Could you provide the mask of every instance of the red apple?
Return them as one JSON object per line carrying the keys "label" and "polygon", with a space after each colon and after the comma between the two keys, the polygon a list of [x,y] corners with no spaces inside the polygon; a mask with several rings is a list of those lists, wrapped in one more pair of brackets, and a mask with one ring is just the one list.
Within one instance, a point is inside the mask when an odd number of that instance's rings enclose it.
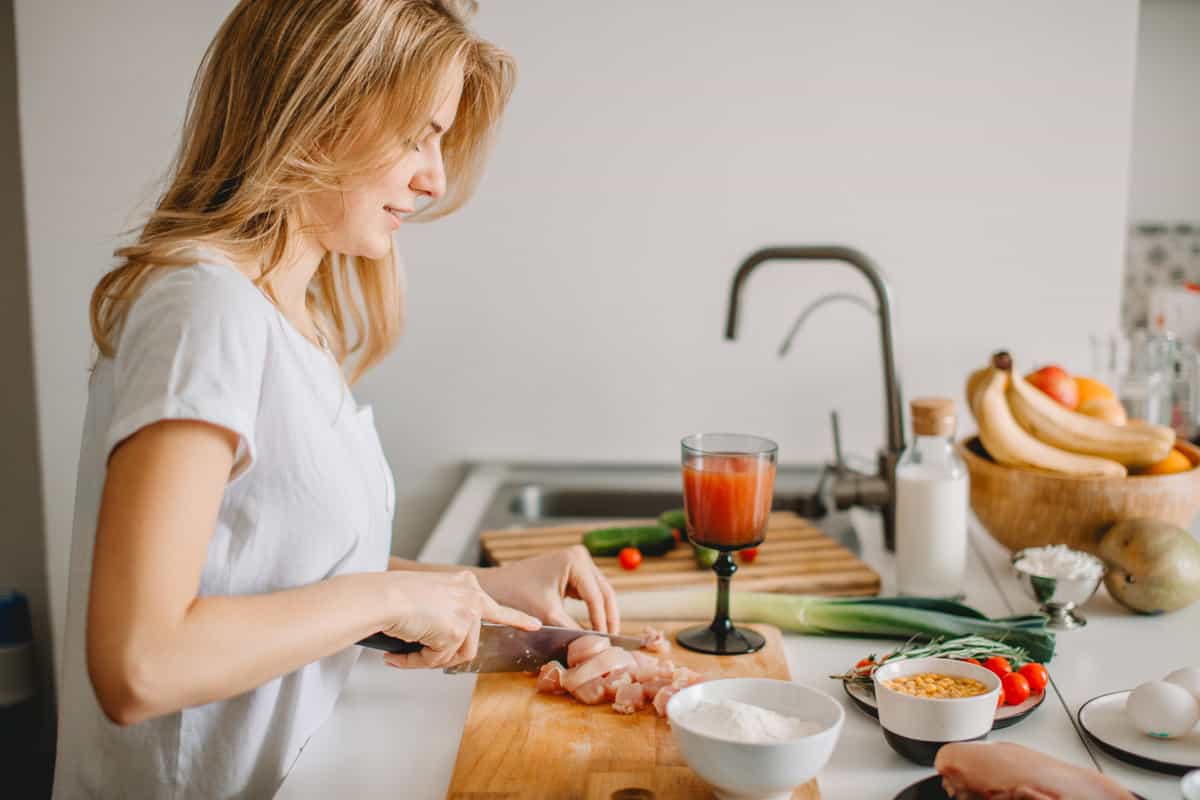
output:
{"label": "red apple", "polygon": [[1078,387],[1074,379],[1066,370],[1056,365],[1047,365],[1026,376],[1026,380],[1043,392],[1053,398],[1062,405],[1072,410],[1077,410],[1079,403],[1079,396]]}

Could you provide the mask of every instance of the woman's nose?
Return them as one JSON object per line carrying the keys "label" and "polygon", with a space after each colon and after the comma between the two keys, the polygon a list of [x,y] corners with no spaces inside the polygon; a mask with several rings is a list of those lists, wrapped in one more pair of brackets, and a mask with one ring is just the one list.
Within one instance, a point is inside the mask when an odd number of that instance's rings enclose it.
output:
{"label": "woman's nose", "polygon": [[414,174],[410,183],[410,187],[414,192],[426,195],[432,200],[438,200],[446,191],[446,179],[442,155],[440,147],[430,148],[429,154]]}

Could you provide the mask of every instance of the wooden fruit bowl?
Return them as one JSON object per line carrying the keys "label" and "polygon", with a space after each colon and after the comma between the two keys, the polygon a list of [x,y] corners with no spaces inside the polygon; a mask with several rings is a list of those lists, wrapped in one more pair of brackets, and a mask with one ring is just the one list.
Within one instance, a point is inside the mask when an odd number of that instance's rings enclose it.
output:
{"label": "wooden fruit bowl", "polygon": [[1080,550],[1094,553],[1103,532],[1113,523],[1132,518],[1158,519],[1189,530],[1200,506],[1200,449],[1182,438],[1174,445],[1192,461],[1192,470],[1168,475],[1131,476],[1122,478],[1080,478],[997,464],[986,454],[977,437],[969,437],[956,445],[969,470],[971,508],[990,535],[1014,552],[1027,547],[1061,544]]}

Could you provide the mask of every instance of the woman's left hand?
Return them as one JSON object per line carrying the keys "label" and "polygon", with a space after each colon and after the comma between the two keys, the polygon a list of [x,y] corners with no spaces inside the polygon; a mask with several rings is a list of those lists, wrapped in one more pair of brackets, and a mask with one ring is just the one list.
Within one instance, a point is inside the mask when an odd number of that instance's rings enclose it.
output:
{"label": "woman's left hand", "polygon": [[612,634],[619,633],[620,617],[614,590],[582,544],[497,567],[476,570],[480,586],[499,603],[533,615],[550,625],[576,628],[580,627],[566,611],[562,598],[570,597],[582,600],[588,608],[592,629]]}

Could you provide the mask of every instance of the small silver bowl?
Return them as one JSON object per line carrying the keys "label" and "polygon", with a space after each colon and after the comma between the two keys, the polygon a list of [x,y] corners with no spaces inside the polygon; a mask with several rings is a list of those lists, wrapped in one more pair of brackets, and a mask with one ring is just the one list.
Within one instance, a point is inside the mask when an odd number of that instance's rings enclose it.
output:
{"label": "small silver bowl", "polygon": [[1080,553],[1099,564],[1101,570],[1097,578],[1071,579],[1041,576],[1019,569],[1018,564],[1032,547],[1014,553],[1011,562],[1020,584],[1027,595],[1039,604],[1040,610],[1048,616],[1048,627],[1061,630],[1068,630],[1086,626],[1086,619],[1075,609],[1088,601],[1096,592],[1103,579],[1106,568],[1102,560],[1089,554]]}

